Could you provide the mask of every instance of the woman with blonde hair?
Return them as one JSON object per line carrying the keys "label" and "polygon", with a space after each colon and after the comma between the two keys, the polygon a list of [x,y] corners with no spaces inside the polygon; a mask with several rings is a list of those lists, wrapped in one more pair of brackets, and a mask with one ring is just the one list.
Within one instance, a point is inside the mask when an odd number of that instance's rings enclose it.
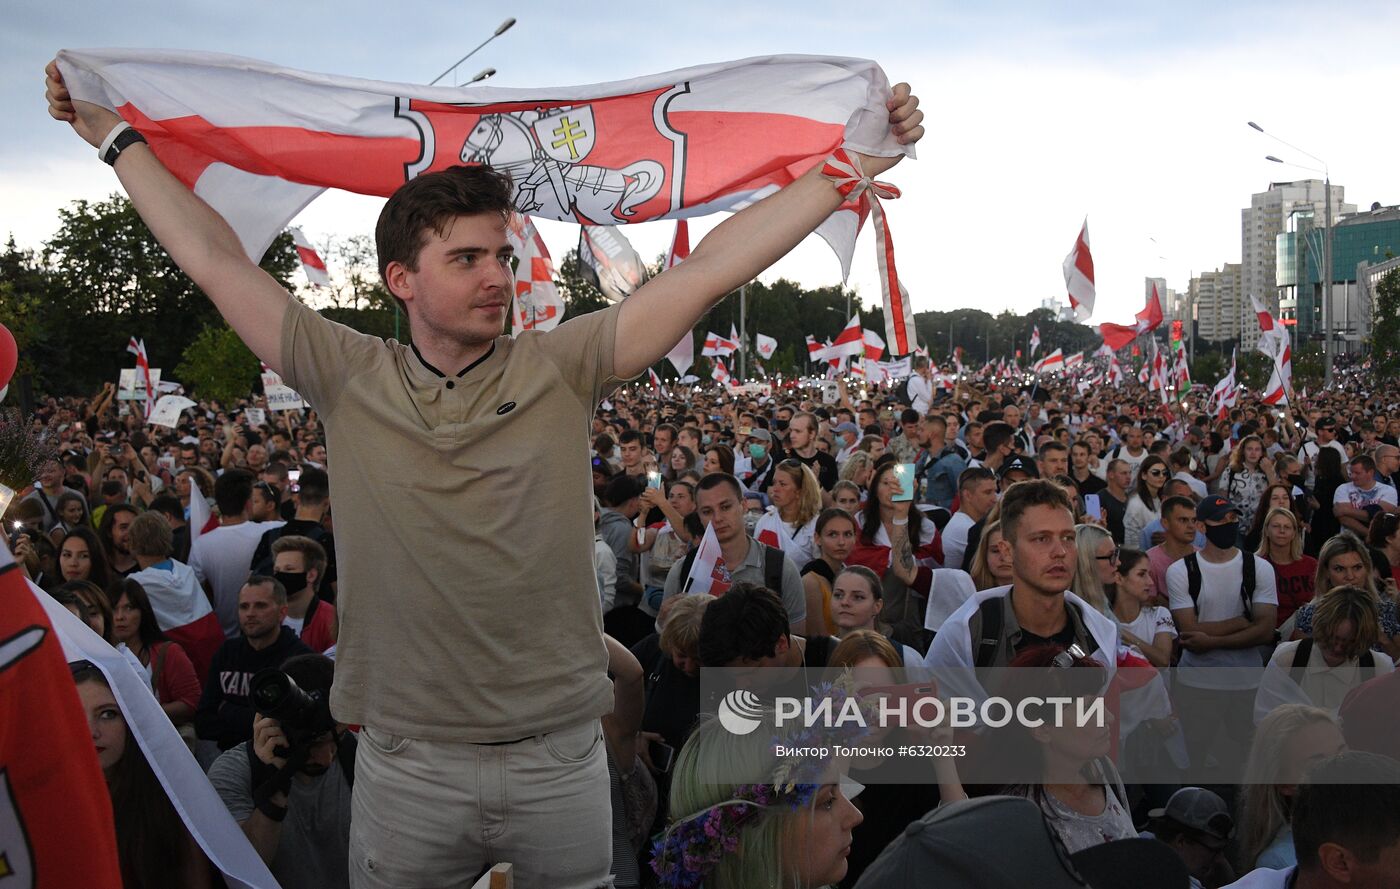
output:
{"label": "woman with blonde hair", "polygon": [[1313,617],[1320,601],[1330,590],[1343,586],[1361,586],[1377,598],[1380,629],[1378,648],[1390,654],[1393,660],[1400,652],[1400,615],[1397,611],[1397,603],[1389,597],[1382,595],[1376,583],[1374,568],[1368,548],[1350,532],[1344,532],[1336,535],[1323,544],[1318,556],[1318,563],[1314,580],[1314,598],[1295,612],[1292,621],[1294,628],[1290,638],[1299,639],[1313,635]]}
{"label": "woman with blonde hair", "polygon": [[861,450],[856,450],[847,459],[840,469],[839,480],[854,483],[863,493],[868,489],[869,481],[874,469],[874,459],[868,452]]}
{"label": "woman with blonde hair", "polygon": [[767,493],[771,504],[754,529],[754,538],[780,549],[797,565],[802,566],[811,561],[815,554],[814,537],[817,518],[822,509],[822,490],[814,473],[798,459],[788,459],[776,464]]}
{"label": "woman with blonde hair", "polygon": [[1275,570],[1276,589],[1279,602],[1277,620],[1280,626],[1315,596],[1317,560],[1304,554],[1302,527],[1297,515],[1291,508],[1274,507],[1269,509],[1261,524],[1262,534],[1257,553],[1271,564]]}
{"label": "woman with blonde hair", "polygon": [[1274,710],[1258,724],[1245,769],[1239,806],[1239,863],[1243,872],[1262,867],[1284,869],[1296,865],[1290,822],[1292,806],[1304,771],[1313,762],[1347,750],[1345,740],[1335,718],[1325,710],[1300,704],[1288,704]]}
{"label": "woman with blonde hair", "polygon": [[1120,552],[1108,530],[1098,525],[1081,524],[1076,526],[1077,567],[1070,588],[1075,593],[1106,616],[1113,618],[1112,603]]}
{"label": "woman with blonde hair", "polygon": [[1004,548],[1000,521],[989,521],[984,529],[972,560],[970,573],[977,591],[1008,585],[1012,582],[1012,563]]}
{"label": "woman with blonde hair", "polygon": [[1308,703],[1336,715],[1349,691],[1367,680],[1394,671],[1393,661],[1387,654],[1370,650],[1380,638],[1379,602],[1372,591],[1356,586],[1340,586],[1331,590],[1318,601],[1313,613],[1313,637],[1282,643],[1275,651],[1261,680],[1255,701],[1255,721],[1260,721],[1273,710],[1286,703]]}

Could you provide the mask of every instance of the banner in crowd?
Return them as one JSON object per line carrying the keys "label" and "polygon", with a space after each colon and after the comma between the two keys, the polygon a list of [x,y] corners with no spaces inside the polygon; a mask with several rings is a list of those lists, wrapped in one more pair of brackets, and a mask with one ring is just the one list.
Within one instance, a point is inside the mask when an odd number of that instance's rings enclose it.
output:
{"label": "banner in crowd", "polygon": [[578,246],[579,268],[589,282],[600,291],[605,298],[612,302],[618,302],[637,290],[646,281],[647,269],[639,254],[616,226],[582,225]]}
{"label": "banner in crowd", "polygon": [[[593,225],[614,225],[737,210],[795,180],[842,148],[877,156],[914,155],[913,145],[900,145],[890,132],[886,102],[892,90],[883,69],[869,60],[812,56],[771,56],[700,66],[613,83],[554,88],[434,87],[316,74],[243,58],[185,51],[63,50],[57,60],[73,98],[112,107],[141,132],[167,167],[230,223],[250,256],[260,258],[277,233],[327,187],[386,197],[410,178],[463,163],[485,163],[512,174],[516,208],[525,215]],[[848,275],[857,235],[875,202],[862,190],[818,227]],[[886,300],[887,339],[899,346],[912,316]],[[885,245],[876,245],[882,266],[890,261]]]}
{"label": "banner in crowd", "polygon": [[307,405],[298,393],[284,384],[280,375],[266,368],[261,375],[264,391],[270,410],[300,410]]}
{"label": "banner in crowd", "polygon": [[156,401],[154,408],[146,418],[147,424],[162,426],[173,429],[178,425],[180,416],[183,411],[196,406],[196,402],[186,397],[171,394],[163,396]]}
{"label": "banner in crowd", "polygon": [[122,368],[119,374],[117,399],[121,401],[137,401],[145,403],[148,399],[147,380],[151,384],[150,401],[155,401],[155,393],[160,391],[162,368]]}
{"label": "banner in crowd", "polygon": [[[137,744],[193,838],[230,887],[249,889],[276,889],[278,884],[231,815],[153,694],[148,680],[138,675],[126,659],[74,615],[32,583],[28,583],[33,598],[38,600],[53,626],[67,662],[89,661],[104,674],[127,724],[131,740]],[[73,752],[63,762],[69,763],[77,756]],[[92,885],[80,880],[67,885]],[[98,786],[106,789],[97,772]],[[85,848],[91,837],[84,836]]]}
{"label": "banner in crowd", "polygon": [[249,425],[256,427],[262,426],[266,421],[266,410],[262,408],[254,408],[250,407],[244,409],[244,416]]}
{"label": "banner in crowd", "polygon": [[771,359],[777,348],[778,344],[776,339],[771,337],[766,336],[760,333],[756,333],[755,336],[756,349],[758,353],[765,361]]}

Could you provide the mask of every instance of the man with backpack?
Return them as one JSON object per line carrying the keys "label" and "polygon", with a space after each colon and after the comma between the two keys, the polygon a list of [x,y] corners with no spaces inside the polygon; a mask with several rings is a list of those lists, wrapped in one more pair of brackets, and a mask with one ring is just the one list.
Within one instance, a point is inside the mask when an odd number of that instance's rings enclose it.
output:
{"label": "man with backpack", "polygon": [[[1178,713],[1185,730],[1187,747],[1193,767],[1200,768],[1222,728],[1236,747],[1231,753],[1241,764],[1251,742],[1253,706],[1264,661],[1260,648],[1273,642],[1278,602],[1273,567],[1262,557],[1238,549],[1239,509],[1224,497],[1216,495],[1203,499],[1196,509],[1197,524],[1206,536],[1206,547],[1172,564],[1166,572],[1170,608],[1180,634],[1182,653],[1176,684]],[[1224,753],[1218,759],[1223,768],[1229,765]]]}
{"label": "man with backpack", "polygon": [[1070,591],[1078,558],[1072,506],[1064,490],[1051,481],[1037,479],[1020,483],[1006,490],[1000,502],[1001,546],[1010,548],[1013,584],[976,592],[943,623],[930,648],[924,665],[934,671],[940,686],[954,694],[980,697],[987,694],[970,670],[1008,666],[1021,651],[1036,645],[1056,644],[1079,651],[1103,664],[1110,676],[1116,667],[1118,625]]}

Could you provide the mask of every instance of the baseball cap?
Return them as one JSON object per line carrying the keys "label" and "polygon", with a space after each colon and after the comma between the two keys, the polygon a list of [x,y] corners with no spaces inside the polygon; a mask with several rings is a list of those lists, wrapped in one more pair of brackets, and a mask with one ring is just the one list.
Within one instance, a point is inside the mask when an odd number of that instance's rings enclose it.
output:
{"label": "baseball cap", "polygon": [[771,442],[772,437],[768,430],[759,427],[755,427],[750,430],[748,437],[753,440],[767,442]]}
{"label": "baseball cap", "polygon": [[1197,504],[1196,515],[1197,519],[1204,522],[1222,520],[1228,513],[1239,513],[1239,509],[1227,498],[1217,495],[1213,495],[1205,498]]}
{"label": "baseball cap", "polygon": [[1166,819],[1180,826],[1194,830],[1218,841],[1221,848],[1229,841],[1234,829],[1234,821],[1224,800],[1212,791],[1199,787],[1184,787],[1173,793],[1164,808],[1150,810],[1148,814],[1151,819]]}
{"label": "baseball cap", "polygon": [[1335,430],[1336,426],[1336,420],[1331,416],[1323,416],[1318,419],[1315,428],[1318,429],[1324,429]]}
{"label": "baseball cap", "polygon": [[833,431],[837,433],[852,433],[859,434],[860,430],[853,422],[844,422],[837,425]]}
{"label": "baseball cap", "polygon": [[1016,456],[1005,462],[1003,466],[1000,474],[1002,478],[1013,472],[1021,472],[1028,475],[1031,478],[1039,478],[1039,472],[1033,461],[1023,456]]}
{"label": "baseball cap", "polygon": [[868,867],[856,885],[857,889],[923,889],[930,886],[955,886],[961,889],[1129,889],[1187,889],[1189,880],[1185,866],[1171,849],[1156,840],[1132,839],[1098,845],[1071,856],[1034,803],[1022,797],[993,796],[955,802],[938,807],[912,823]]}

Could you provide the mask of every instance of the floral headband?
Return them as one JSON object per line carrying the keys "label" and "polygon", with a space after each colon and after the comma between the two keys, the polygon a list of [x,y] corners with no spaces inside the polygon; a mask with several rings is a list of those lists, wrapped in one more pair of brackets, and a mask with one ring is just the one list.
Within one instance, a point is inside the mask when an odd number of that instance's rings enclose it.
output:
{"label": "floral headband", "polygon": [[[753,783],[736,786],[730,798],[675,822],[653,844],[651,866],[663,889],[698,889],[723,857],[737,851],[744,826],[763,813],[780,806],[797,810],[810,805],[822,782],[816,781],[826,764],[807,757],[783,759],[771,776],[771,783]],[[798,749],[850,743],[868,734],[868,727],[843,723],[833,728],[804,727],[794,732],[772,738],[772,745]],[[814,698],[832,698],[833,712],[840,712],[847,698],[853,697],[848,674],[835,684],[827,683],[814,689]]]}

